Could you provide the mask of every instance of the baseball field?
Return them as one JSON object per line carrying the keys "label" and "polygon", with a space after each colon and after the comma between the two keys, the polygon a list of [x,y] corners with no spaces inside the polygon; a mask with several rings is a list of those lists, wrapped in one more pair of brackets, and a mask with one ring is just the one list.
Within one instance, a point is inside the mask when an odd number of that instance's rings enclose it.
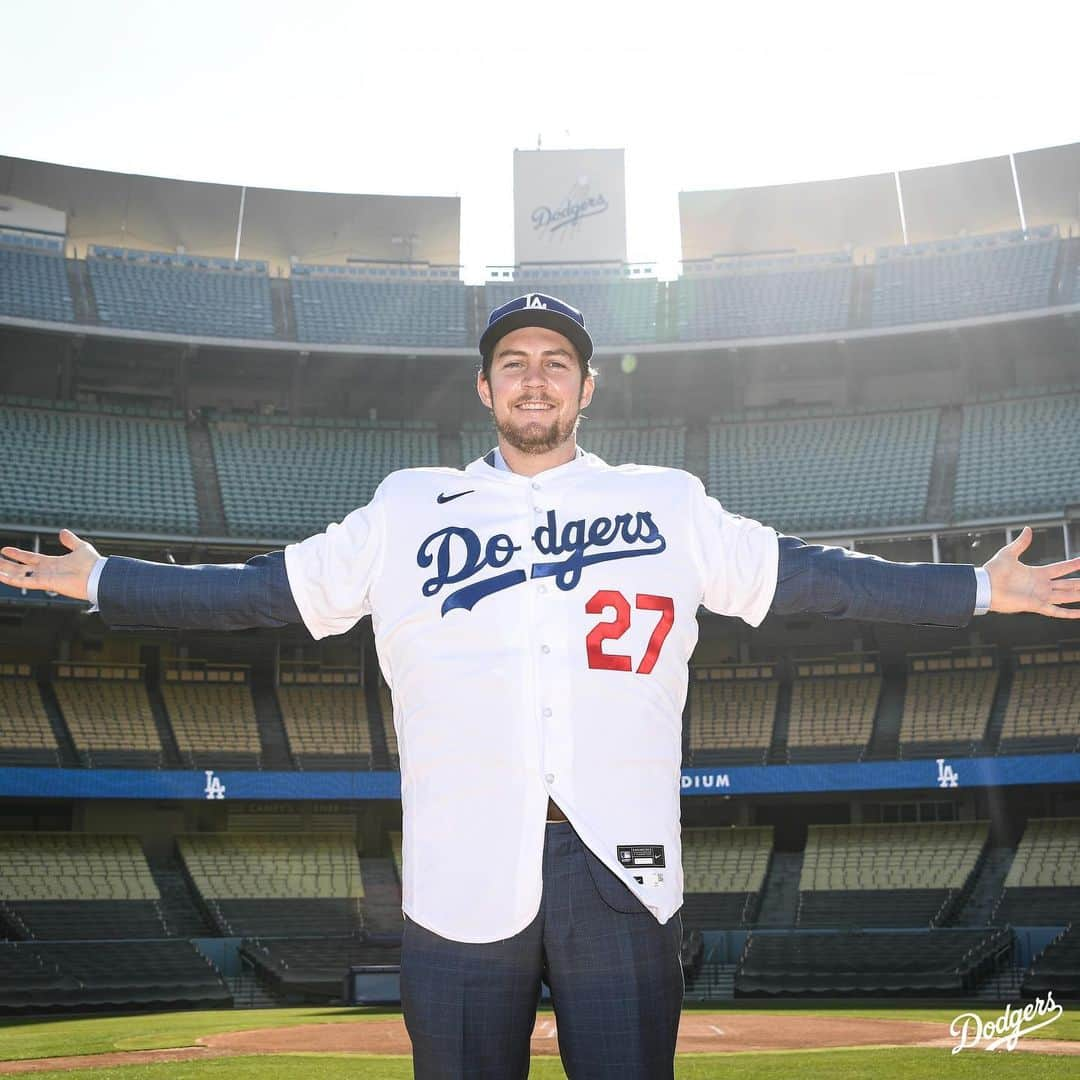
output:
{"label": "baseball field", "polygon": [[[31,1074],[38,1080],[106,1080],[110,1078],[170,1080],[205,1076],[227,1080],[270,1080],[296,1076],[349,1080],[395,1080],[412,1077],[407,1038],[399,1011],[309,1007],[250,1011],[197,1011],[118,1016],[0,1019],[0,1076]],[[971,1048],[953,1055],[949,1024],[959,1013],[976,1012],[984,1022],[1001,1016],[1002,1007],[956,1003],[923,1007],[840,1004],[765,1008],[686,1008],[680,1029],[676,1076],[683,1080],[723,1077],[765,1080],[816,1077],[844,1080],[939,1077],[1021,1077],[1034,1080],[1080,1076],[1080,1010],[1069,1006],[1056,1021],[1021,1038],[1013,1051]],[[553,1014],[541,1010],[534,1032],[532,1076],[542,1080],[565,1078],[559,1058]]]}

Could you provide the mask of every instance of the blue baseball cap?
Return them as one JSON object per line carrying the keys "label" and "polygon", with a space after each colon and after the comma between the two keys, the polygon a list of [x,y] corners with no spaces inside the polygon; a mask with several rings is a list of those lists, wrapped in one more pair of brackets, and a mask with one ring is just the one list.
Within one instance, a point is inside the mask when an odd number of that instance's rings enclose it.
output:
{"label": "blue baseball cap", "polygon": [[542,293],[529,293],[508,302],[490,312],[487,326],[480,339],[479,350],[485,363],[493,352],[496,344],[507,333],[522,327],[541,327],[557,331],[571,341],[579,355],[582,366],[586,371],[593,352],[592,340],[586,328],[583,315],[579,310],[559,299]]}

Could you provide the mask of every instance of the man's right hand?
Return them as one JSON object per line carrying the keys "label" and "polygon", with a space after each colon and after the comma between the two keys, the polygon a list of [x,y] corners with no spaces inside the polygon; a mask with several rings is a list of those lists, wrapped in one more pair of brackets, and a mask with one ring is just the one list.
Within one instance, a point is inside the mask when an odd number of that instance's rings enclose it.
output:
{"label": "man's right hand", "polygon": [[69,553],[61,556],[50,556],[12,547],[0,548],[0,583],[16,588],[48,591],[79,600],[88,600],[87,585],[90,574],[99,557],[96,548],[66,528],[59,533],[60,541]]}

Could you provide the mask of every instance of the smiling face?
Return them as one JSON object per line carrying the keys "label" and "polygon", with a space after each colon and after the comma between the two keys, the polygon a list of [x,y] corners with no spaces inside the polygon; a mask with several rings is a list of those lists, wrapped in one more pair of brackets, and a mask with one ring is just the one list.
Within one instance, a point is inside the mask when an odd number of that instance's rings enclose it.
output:
{"label": "smiling face", "polygon": [[595,388],[592,376],[584,377],[578,354],[570,341],[559,332],[539,327],[523,327],[507,334],[496,343],[487,378],[482,371],[478,375],[477,388],[480,398],[492,412],[501,443],[527,455],[545,455],[573,449],[580,410],[588,406]]}

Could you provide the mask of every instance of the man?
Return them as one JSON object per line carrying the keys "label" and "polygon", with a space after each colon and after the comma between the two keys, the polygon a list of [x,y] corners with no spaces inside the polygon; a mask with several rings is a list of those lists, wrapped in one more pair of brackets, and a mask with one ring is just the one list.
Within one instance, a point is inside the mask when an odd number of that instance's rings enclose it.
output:
{"label": "man", "polygon": [[681,1000],[679,794],[682,712],[699,605],[758,625],[767,613],[819,612],[831,616],[962,627],[976,611],[1030,611],[1061,618],[1079,618],[1080,582],[1060,580],[1080,567],[1080,558],[1045,568],[1021,565],[1028,529],[984,566],[901,564],[808,544],[723,510],[696,478],[680,470],[608,464],[576,447],[577,418],[595,391],[591,340],[580,313],[556,298],[533,293],[494,310],[481,340],[477,391],[497,425],[498,447],[464,469],[414,468],[387,476],[369,503],[323,533],[240,566],[170,567],[99,555],[72,532],[60,533],[69,554],[53,558],[5,547],[0,581],[95,600],[108,624],[226,628],[303,622],[316,638],[345,631],[370,612],[383,673],[392,688],[401,763],[403,819],[403,1005],[418,1077],[525,1077],[541,977],[551,988],[563,1061],[570,1077],[671,1078]]}

